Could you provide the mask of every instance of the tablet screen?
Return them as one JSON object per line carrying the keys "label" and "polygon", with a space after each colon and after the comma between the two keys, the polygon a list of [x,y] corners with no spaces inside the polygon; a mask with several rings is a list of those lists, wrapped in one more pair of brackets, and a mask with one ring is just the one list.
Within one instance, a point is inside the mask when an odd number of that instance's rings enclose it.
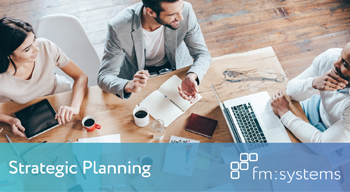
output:
{"label": "tablet screen", "polygon": [[56,113],[47,99],[44,99],[44,100],[25,108],[20,111],[16,112],[15,115],[21,122],[22,125],[25,129],[25,135],[26,135],[28,139],[32,137],[58,125],[58,121],[55,118]]}

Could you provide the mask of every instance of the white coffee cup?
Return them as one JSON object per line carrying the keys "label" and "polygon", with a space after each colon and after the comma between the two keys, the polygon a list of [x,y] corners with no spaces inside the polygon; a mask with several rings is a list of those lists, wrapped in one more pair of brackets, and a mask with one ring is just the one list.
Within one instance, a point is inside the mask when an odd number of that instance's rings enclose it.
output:
{"label": "white coffee cup", "polygon": [[148,125],[149,123],[149,112],[147,108],[145,107],[136,105],[135,109],[133,111],[134,120],[136,125],[140,127],[144,127]]}

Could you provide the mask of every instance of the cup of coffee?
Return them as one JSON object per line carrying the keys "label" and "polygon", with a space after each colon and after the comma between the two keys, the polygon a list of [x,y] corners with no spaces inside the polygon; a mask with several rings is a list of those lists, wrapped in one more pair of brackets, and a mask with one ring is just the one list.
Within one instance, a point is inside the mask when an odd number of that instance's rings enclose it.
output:
{"label": "cup of coffee", "polygon": [[149,123],[149,112],[147,108],[142,106],[138,106],[136,105],[135,109],[133,111],[134,120],[136,125],[140,127],[144,127],[148,125]]}
{"label": "cup of coffee", "polygon": [[83,118],[82,123],[83,127],[89,132],[91,132],[95,130],[96,129],[100,129],[101,127],[98,123],[97,125],[95,118],[91,116],[87,116]]}

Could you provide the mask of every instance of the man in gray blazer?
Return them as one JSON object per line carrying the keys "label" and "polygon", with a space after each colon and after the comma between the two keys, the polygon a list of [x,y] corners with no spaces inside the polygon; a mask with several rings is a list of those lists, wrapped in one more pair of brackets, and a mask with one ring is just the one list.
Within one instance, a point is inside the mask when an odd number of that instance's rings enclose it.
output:
{"label": "man in gray blazer", "polygon": [[211,56],[207,48],[195,14],[190,3],[179,0],[141,0],[143,1],[123,10],[108,23],[108,32],[106,40],[104,53],[98,77],[98,85],[104,90],[124,99],[130,98],[131,93],[136,93],[146,86],[150,73],[162,73],[166,67],[170,71],[192,65],[187,73],[186,77],[178,88],[180,94],[184,99],[189,100],[193,103],[198,99],[198,86],[206,73],[211,63]]}

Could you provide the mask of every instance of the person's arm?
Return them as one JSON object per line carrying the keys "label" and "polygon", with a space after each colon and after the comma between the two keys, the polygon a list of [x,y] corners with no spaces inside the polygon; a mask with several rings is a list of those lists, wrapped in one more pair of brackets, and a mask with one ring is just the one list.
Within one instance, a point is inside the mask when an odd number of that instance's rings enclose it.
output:
{"label": "person's arm", "polygon": [[323,133],[316,128],[308,123],[307,123],[300,118],[295,116],[289,109],[289,104],[284,95],[281,91],[272,97],[271,105],[273,110],[276,115],[280,117],[282,122],[301,142],[306,143],[328,143],[337,142],[335,143],[344,142],[350,142],[350,107],[347,107],[343,112],[343,118],[334,124],[325,131]]}
{"label": "person's arm", "polygon": [[[291,111],[287,111],[281,118],[281,120],[286,127],[303,143],[344,143],[346,146],[350,141],[350,125],[347,119],[350,119],[349,115],[343,119],[340,120],[331,126],[323,132],[320,131],[315,127],[308,123],[307,123],[300,118],[295,116]],[[316,145],[310,144],[306,144],[311,150],[317,154],[322,154],[320,155],[328,154],[338,149],[340,145],[324,145],[320,144]]]}
{"label": "person's arm", "polygon": [[312,96],[317,90],[318,89],[313,88],[312,84],[315,77],[319,76],[319,72],[317,66],[318,63],[323,61],[322,60],[323,57],[322,54],[316,58],[313,62],[310,67],[309,67],[298,76],[288,82],[286,92],[290,99],[298,101],[302,101]]}
{"label": "person's arm", "polygon": [[129,80],[120,78],[117,76],[119,75],[121,66],[125,63],[125,54],[121,44],[118,38],[117,32],[115,28],[110,24],[108,24],[108,28],[107,37],[105,43],[105,48],[100,69],[98,76],[98,80],[97,81],[100,88],[105,91],[113,94],[123,99],[128,99],[132,94],[124,91],[124,89]]}
{"label": "person's arm", "polygon": [[350,142],[350,123],[349,125],[350,117],[350,110],[346,109],[343,113],[349,113],[348,115],[344,115],[343,118],[328,128],[323,133],[313,126],[307,123],[300,118],[295,116],[290,110],[282,116],[281,120],[286,127],[301,141],[305,143],[333,143],[346,142]]}
{"label": "person's arm", "polygon": [[188,73],[183,81],[182,80],[181,86],[178,86],[179,93],[182,98],[186,100],[190,101],[191,104],[195,103],[198,99],[198,92],[199,94],[198,85],[198,78],[196,74],[191,72],[192,73]]}
{"label": "person's arm", "polygon": [[178,86],[179,94],[183,99],[191,101],[191,104],[198,100],[198,85],[199,85],[211,64],[211,56],[205,43],[204,38],[199,25],[195,14],[191,5],[188,2],[189,6],[188,21],[187,19],[188,27],[188,31],[184,38],[184,42],[185,42],[190,54],[194,61],[186,75],[185,79],[182,82],[181,86]]}
{"label": "person's arm", "polygon": [[140,90],[146,86],[149,76],[149,72],[146,70],[140,70],[142,71],[138,71],[134,76],[133,80],[129,81],[125,86],[124,89],[125,93],[136,93],[140,91]]}
{"label": "person's arm", "polygon": [[57,114],[56,113],[56,117],[58,120],[59,124],[64,124],[72,119],[73,115],[75,115],[79,114],[80,109],[82,102],[87,90],[88,77],[87,76],[73,61],[69,61],[69,63],[64,67],[60,69],[64,72],[74,80],[72,96],[72,100],[70,106],[61,106]]}
{"label": "person's arm", "polygon": [[[343,89],[348,83],[347,81],[340,77],[334,69],[333,64],[334,54],[334,50],[329,50],[324,52],[315,58],[311,66],[305,70],[305,71],[295,78],[288,82],[287,87],[287,94],[292,100],[301,101],[306,99],[312,96],[317,90],[322,91],[335,91],[339,89]],[[323,71],[328,70],[327,73]]]}
{"label": "person's arm", "polygon": [[26,137],[24,133],[25,129],[21,124],[20,120],[17,118],[12,117],[4,114],[0,114],[0,122],[6,123],[10,125],[13,133],[16,135],[20,136],[25,138]]}
{"label": "person's arm", "polygon": [[11,102],[12,100],[4,96],[0,95],[0,103]]}
{"label": "person's arm", "polygon": [[199,85],[210,66],[212,61],[211,56],[207,47],[202,33],[195,14],[191,5],[191,4],[187,3],[190,5],[189,11],[188,22],[188,31],[184,38],[185,43],[188,48],[190,54],[194,60],[193,64],[190,68],[187,74],[191,73],[195,73],[197,75],[197,79],[196,80],[198,84]]}

